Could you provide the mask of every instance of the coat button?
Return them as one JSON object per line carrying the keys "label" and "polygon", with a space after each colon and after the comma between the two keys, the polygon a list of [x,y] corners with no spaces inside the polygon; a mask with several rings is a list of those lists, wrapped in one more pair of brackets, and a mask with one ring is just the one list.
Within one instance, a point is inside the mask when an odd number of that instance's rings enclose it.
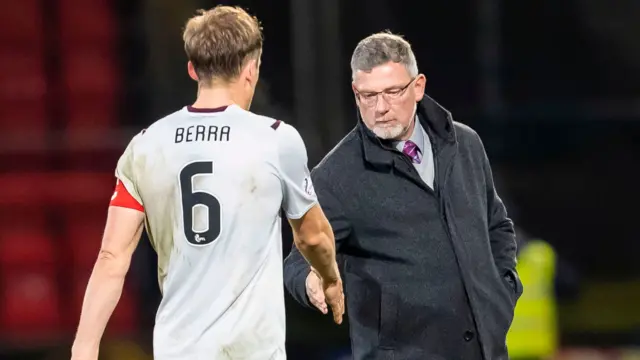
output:
{"label": "coat button", "polygon": [[464,334],[464,340],[468,342],[471,341],[474,337],[474,333],[471,331],[466,331]]}

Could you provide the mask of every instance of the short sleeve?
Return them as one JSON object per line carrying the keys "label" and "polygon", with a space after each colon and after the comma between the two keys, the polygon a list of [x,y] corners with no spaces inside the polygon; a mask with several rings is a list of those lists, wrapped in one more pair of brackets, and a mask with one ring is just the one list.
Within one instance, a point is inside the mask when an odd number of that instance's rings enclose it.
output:
{"label": "short sleeve", "polygon": [[126,192],[142,206],[143,204],[141,197],[137,190],[135,172],[136,172],[135,165],[134,151],[136,143],[142,134],[137,134],[131,141],[118,161],[116,168],[115,175],[118,181],[126,190]]}
{"label": "short sleeve", "polygon": [[276,129],[278,145],[279,165],[279,171],[284,193],[282,208],[289,219],[298,219],[305,215],[307,211],[313,207],[318,201],[314,190],[307,163],[308,160],[306,148],[303,140],[297,130],[293,127],[287,124],[281,123]]}

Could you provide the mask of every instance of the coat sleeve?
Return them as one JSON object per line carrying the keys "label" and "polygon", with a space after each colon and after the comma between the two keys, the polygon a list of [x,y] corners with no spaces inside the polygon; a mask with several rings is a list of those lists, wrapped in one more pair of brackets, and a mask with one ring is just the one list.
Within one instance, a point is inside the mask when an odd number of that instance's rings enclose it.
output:
{"label": "coat sleeve", "polygon": [[518,296],[522,293],[522,285],[518,277],[516,270],[516,259],[517,247],[514,226],[513,222],[508,216],[506,208],[496,190],[489,160],[481,140],[478,138],[483,156],[482,160],[484,173],[487,199],[487,215],[490,243],[493,257],[495,264],[501,275],[513,286],[514,290]]}
{"label": "coat sleeve", "polygon": [[[321,180],[313,171],[311,176],[319,202],[332,227],[336,243],[336,250],[339,254],[341,246],[350,235],[351,231],[351,225],[345,216],[342,210],[342,206],[337,197],[333,195],[329,185]],[[306,293],[306,278],[310,271],[310,266],[294,244],[290,253],[286,258],[284,262],[284,275],[285,287],[294,299],[303,306],[313,308]]]}

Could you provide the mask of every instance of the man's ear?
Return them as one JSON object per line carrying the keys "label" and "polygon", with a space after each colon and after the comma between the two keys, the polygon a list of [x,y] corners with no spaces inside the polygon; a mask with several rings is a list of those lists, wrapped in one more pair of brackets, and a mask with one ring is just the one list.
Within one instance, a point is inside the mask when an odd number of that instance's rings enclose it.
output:
{"label": "man's ear", "polygon": [[421,74],[419,74],[416,78],[414,85],[415,95],[415,101],[418,102],[422,100],[424,96],[425,92],[426,85],[427,79],[425,75]]}
{"label": "man's ear", "polygon": [[197,73],[191,61],[188,61],[187,68],[188,66],[188,73],[191,79],[192,79],[195,81],[199,81]]}
{"label": "man's ear", "polygon": [[243,69],[241,73],[241,79],[243,79],[248,82],[253,84],[257,82],[258,76],[258,63],[257,59],[252,59],[248,60]]}
{"label": "man's ear", "polygon": [[357,90],[353,82],[351,84],[353,94],[357,105],[359,105],[359,99]]}

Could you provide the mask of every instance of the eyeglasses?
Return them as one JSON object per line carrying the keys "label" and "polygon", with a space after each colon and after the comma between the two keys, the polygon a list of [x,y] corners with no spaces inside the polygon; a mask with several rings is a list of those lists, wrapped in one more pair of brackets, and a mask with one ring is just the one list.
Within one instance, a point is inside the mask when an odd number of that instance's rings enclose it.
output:
{"label": "eyeglasses", "polygon": [[379,96],[382,96],[386,102],[391,103],[398,101],[404,94],[409,86],[415,81],[417,77],[411,79],[407,84],[400,88],[395,88],[386,90],[379,92],[360,92],[354,89],[355,92],[360,102],[364,105],[368,107],[374,106],[377,104]]}

